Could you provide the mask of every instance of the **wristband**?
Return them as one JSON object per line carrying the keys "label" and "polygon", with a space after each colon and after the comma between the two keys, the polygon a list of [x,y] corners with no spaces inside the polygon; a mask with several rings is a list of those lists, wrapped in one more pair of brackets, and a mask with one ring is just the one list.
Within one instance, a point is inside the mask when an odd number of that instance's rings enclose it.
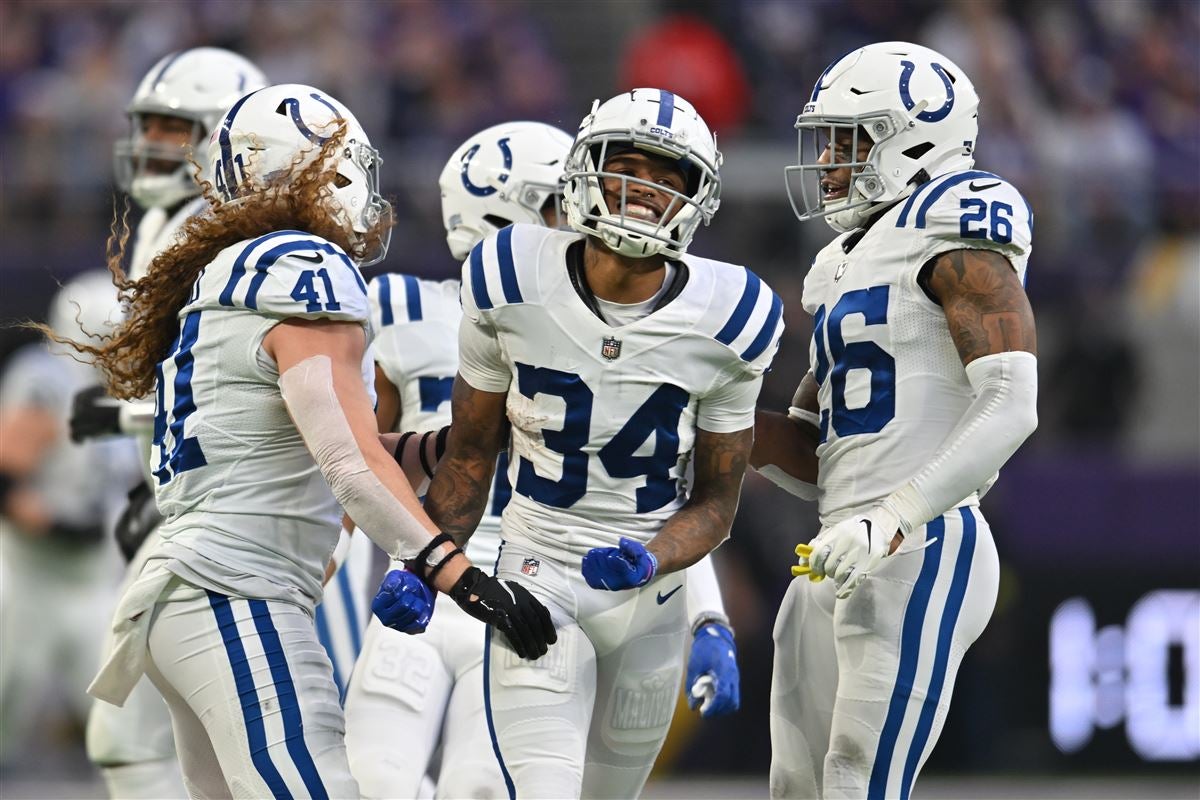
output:
{"label": "wristband", "polygon": [[426,576],[426,571],[439,565],[444,559],[429,564],[429,559],[442,544],[454,542],[450,534],[442,532],[432,538],[415,557],[405,562],[408,569],[416,574],[428,584],[429,582]]}
{"label": "wristband", "polygon": [[461,547],[457,547],[448,553],[439,561],[434,565],[424,579],[427,585],[432,588],[437,575],[453,557],[464,552]]}
{"label": "wristband", "polygon": [[721,626],[728,630],[731,636],[735,635],[728,617],[726,615],[716,612],[710,611],[701,613],[691,625],[691,632],[694,638],[699,630],[706,625],[711,624],[716,624]]}
{"label": "wristband", "polygon": [[6,507],[8,498],[10,494],[17,486],[20,482],[14,476],[4,471],[0,470],[0,513]]}
{"label": "wristband", "polygon": [[434,432],[428,431],[423,434],[420,442],[419,451],[419,455],[421,466],[426,476],[432,480],[434,473],[433,469],[429,464],[426,451],[429,438]]}
{"label": "wristband", "polygon": [[393,455],[395,461],[403,471],[404,466],[403,459],[404,453],[408,440],[416,434],[412,431],[403,433],[399,440]]}
{"label": "wristband", "polygon": [[439,462],[446,452],[448,437],[450,426],[447,425],[442,427],[438,432],[435,444],[435,457]]}

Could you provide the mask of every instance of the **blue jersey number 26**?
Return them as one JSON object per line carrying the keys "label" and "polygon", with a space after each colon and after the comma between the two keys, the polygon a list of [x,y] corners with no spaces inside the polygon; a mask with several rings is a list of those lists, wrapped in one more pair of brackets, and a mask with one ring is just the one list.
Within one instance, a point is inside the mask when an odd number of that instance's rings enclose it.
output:
{"label": "blue jersey number 26", "polygon": [[[826,315],[825,305],[819,307],[814,318],[814,340],[816,355],[813,375],[820,386],[824,385],[827,378],[831,381],[831,409],[822,409],[820,421],[821,442],[826,440],[830,426],[839,437],[878,432],[895,417],[896,370],[894,358],[874,341],[844,342],[842,330],[843,319],[851,315],[862,315],[864,326],[886,325],[890,289],[886,285],[846,292]],[[862,407],[848,408],[845,397],[848,372],[855,369],[868,370],[870,377],[870,394],[868,402]],[[828,335],[828,351],[823,340]]]}
{"label": "blue jersey number 26", "polygon": [[[634,413],[617,434],[598,451],[599,460],[611,477],[622,478],[646,477],[645,485],[636,490],[637,513],[647,513],[661,508],[676,496],[676,481],[669,474],[678,457],[678,422],[690,398],[684,388],[662,383]],[[578,374],[517,363],[517,389],[530,400],[540,393],[562,398],[566,407],[562,427],[558,430],[542,429],[545,445],[563,456],[561,478],[554,480],[538,475],[532,462],[521,457],[515,491],[543,504],[560,508],[569,508],[587,492],[589,454],[583,450],[589,440],[594,394]],[[651,436],[656,437],[651,455],[638,456],[634,454]]]}

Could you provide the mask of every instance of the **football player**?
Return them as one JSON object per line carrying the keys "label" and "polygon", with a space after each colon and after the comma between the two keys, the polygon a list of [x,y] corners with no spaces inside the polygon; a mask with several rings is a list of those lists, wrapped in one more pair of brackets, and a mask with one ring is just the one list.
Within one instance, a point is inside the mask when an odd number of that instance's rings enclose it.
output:
{"label": "football player", "polygon": [[983,488],[1036,426],[1036,340],[1033,315],[1023,288],[1031,245],[1032,211],[1018,191],[1001,177],[973,168],[978,98],[968,77],[949,59],[922,46],[890,41],[857,49],[832,63],[819,78],[798,120],[801,163],[788,168],[793,205],[801,220],[823,219],[841,234],[818,254],[804,282],[803,304],[814,320],[810,364],[788,415],[760,412],[753,463],[774,466],[797,493],[811,495],[816,482],[822,530],[810,544],[797,547],[800,563],[777,618],[771,713],[773,797],[907,798],[942,729],[960,660],[990,619],[998,588],[998,560],[992,534],[977,505]]}
{"label": "football player", "polygon": [[[512,439],[507,475],[513,493],[502,519],[497,575],[524,586],[551,608],[560,641],[536,662],[522,662],[507,643],[487,633],[483,663],[485,711],[492,744],[509,797],[636,797],[667,734],[684,668],[683,651],[689,625],[683,574],[728,536],[752,442],[753,405],[782,330],[782,303],[750,270],[686,254],[695,232],[718,209],[721,159],[713,135],[689,102],[661,89],[638,89],[592,106],[566,158],[564,201],[571,232],[518,222],[474,245],[464,266],[458,374],[453,386],[450,442],[425,499],[431,518],[462,542],[485,514],[496,454]],[[723,620],[695,619],[699,639],[729,654],[733,637]],[[694,483],[683,485],[688,464],[694,465]]]}
{"label": "football player", "polygon": [[[115,397],[139,397],[156,385],[156,500],[165,517],[158,543],[117,607],[112,653],[89,690],[97,697],[120,705],[145,671],[168,702],[188,792],[201,796],[357,796],[343,745],[344,720],[329,660],[319,644],[312,620],[343,508],[392,558],[411,557],[430,585],[450,594],[466,611],[498,626],[520,655],[538,658],[555,638],[548,611],[517,584],[488,577],[439,536],[412,492],[395,440],[381,441],[374,424],[368,300],[359,267],[378,262],[387,250],[391,207],[377,192],[379,155],[350,110],[328,94],[305,85],[278,85],[251,92],[235,102],[210,136],[208,158],[213,175],[211,208],[185,222],[173,246],[155,258],[146,277],[132,288],[129,316],[103,346],[77,348],[98,358]],[[431,609],[428,585],[407,572],[408,580],[393,584],[394,593],[415,595]]]}
{"label": "football player", "polygon": [[[404,636],[373,620],[346,700],[347,748],[352,770],[365,797],[415,796],[439,740],[443,769],[437,773],[436,797],[483,797],[503,789],[503,780],[490,744],[483,702],[483,625],[452,607],[441,608],[422,638]],[[493,126],[469,138],[449,159],[440,176],[443,219],[451,255],[461,262],[482,239],[515,222],[558,228],[563,225],[560,180],[572,137],[556,128],[536,122],[514,122]],[[450,422],[450,389],[458,366],[457,333],[462,318],[458,279],[435,282],[392,273],[374,278],[370,288],[376,336],[373,343],[380,431],[436,431]],[[725,615],[709,557],[689,568],[688,617],[696,631],[689,662],[689,687],[696,690],[693,707],[705,698],[704,717],[727,713],[737,708],[739,687],[732,633]],[[473,563],[495,564],[500,542],[500,515],[510,495],[506,453],[500,457],[485,512],[466,549]],[[389,733],[397,729],[422,732],[398,745]]]}
{"label": "football player", "polygon": [[[127,109],[132,135],[114,144],[114,167],[117,184],[145,211],[133,237],[128,276],[132,281],[145,277],[152,259],[168,247],[184,222],[207,207],[190,160],[204,163],[203,146],[226,110],[243,94],[266,85],[265,77],[256,66],[238,54],[218,48],[202,47],[166,55],[154,65],[141,80]],[[96,701],[88,718],[87,747],[89,758],[100,769],[112,798],[167,798],[184,796],[167,707],[148,680],[141,680],[123,707]],[[123,433],[136,435],[141,443],[146,480],[130,491],[129,505],[116,528],[117,541],[129,564],[126,578],[133,581],[158,538],[152,533],[161,520],[154,499],[150,469],[154,413],[154,399],[116,402],[98,385],[76,394],[71,422],[72,437],[77,441]],[[201,169],[200,180],[212,180],[207,169]]]}
{"label": "football player", "polygon": [[[85,689],[104,642],[105,618],[114,600],[113,571],[119,559],[105,540],[126,491],[139,477],[136,448],[129,438],[73,445],[65,436],[73,393],[99,378],[93,366],[71,358],[62,346],[38,342],[14,352],[0,379],[0,765],[11,766],[37,738],[49,689],[56,689],[66,700],[67,710],[83,721],[89,704]],[[57,336],[98,341],[120,317],[116,292],[107,273],[93,270],[75,277],[60,288],[51,302],[47,323]]]}

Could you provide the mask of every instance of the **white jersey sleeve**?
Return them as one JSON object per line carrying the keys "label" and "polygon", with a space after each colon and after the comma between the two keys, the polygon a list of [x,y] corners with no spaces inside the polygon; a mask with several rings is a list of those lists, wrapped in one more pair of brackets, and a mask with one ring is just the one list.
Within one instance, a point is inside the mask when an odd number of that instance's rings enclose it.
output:
{"label": "white jersey sleeve", "polygon": [[400,430],[433,430],[449,423],[449,405],[452,385],[457,368],[457,340],[459,324],[462,317],[458,296],[458,280],[435,282],[401,274],[381,274],[372,279],[369,289],[374,335],[372,353],[375,363],[397,390],[400,398]]}
{"label": "white jersey sleeve", "polygon": [[293,231],[285,231],[262,237],[245,247],[233,263],[226,283],[217,298],[219,306],[244,308],[264,316],[280,318],[324,319],[357,322],[366,325],[370,315],[366,284],[356,266],[339,247],[317,236]]}
{"label": "white jersey sleeve", "polygon": [[464,318],[459,333],[459,372],[472,387],[480,391],[506,392],[511,384],[512,371],[505,357],[489,313],[494,307],[490,299],[484,271],[493,259],[485,257],[485,251],[494,256],[496,252],[495,237],[490,237],[475,246],[463,267],[461,301]]}
{"label": "white jersey sleeve", "polygon": [[1033,218],[1032,209],[1017,189],[999,176],[983,171],[965,171],[934,179],[914,193],[901,208],[896,227],[910,227],[924,234],[912,238],[908,261],[913,278],[929,260],[945,252],[964,249],[991,249],[1006,256],[1024,284],[1026,267],[1031,250]]}
{"label": "white jersey sleeve", "polygon": [[750,270],[742,268],[719,270],[716,291],[739,300],[715,338],[736,353],[737,357],[699,402],[697,424],[703,430],[716,433],[730,433],[752,427],[756,402],[761,388],[763,375],[768,370],[777,351],[784,328],[782,300]]}

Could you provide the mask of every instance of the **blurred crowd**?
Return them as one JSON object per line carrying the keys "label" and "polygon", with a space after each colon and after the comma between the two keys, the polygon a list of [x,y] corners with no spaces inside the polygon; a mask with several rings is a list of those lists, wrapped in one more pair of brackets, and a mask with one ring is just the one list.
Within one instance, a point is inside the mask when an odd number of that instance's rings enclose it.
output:
{"label": "blurred crowd", "polygon": [[[1133,431],[1144,450],[1181,450],[1177,427],[1143,396],[1161,368],[1142,363],[1141,352],[1196,341],[1199,315],[1195,236],[1200,216],[1200,6],[1187,0],[1062,0],[1053,3],[838,0],[555,4],[501,0],[330,3],[326,2],[8,2],[0,11],[0,130],[6,282],[21,289],[0,300],[0,313],[7,317],[38,315],[57,279],[97,264],[111,214],[111,145],[128,130],[123,111],[139,76],[165,52],[206,44],[229,47],[254,59],[272,80],[309,83],[329,90],[353,107],[385,155],[384,180],[398,207],[397,254],[384,268],[440,277],[456,270],[443,255],[435,178],[447,154],[471,132],[505,119],[535,118],[572,131],[593,99],[637,83],[661,83],[696,102],[728,150],[783,153],[792,136],[791,123],[825,64],[869,40],[908,39],[944,52],[971,76],[982,99],[977,165],[1009,178],[1028,196],[1036,213],[1036,240],[1029,287],[1057,383],[1038,438],[1106,443]],[[782,198],[782,162],[771,181],[727,204],[699,249],[756,266],[790,302],[788,347],[798,358],[767,389],[781,403],[802,370],[808,329],[798,302],[805,264],[829,236],[823,225],[795,225]],[[1166,329],[1149,333],[1139,329],[1147,318]],[[725,173],[736,177],[740,163],[731,157]]]}
{"label": "blurred crowd", "polygon": [[[790,157],[794,120],[822,69],[841,54],[874,40],[910,40],[942,51],[971,77],[982,100],[976,166],[1003,175],[1024,192],[1035,212],[1035,242],[1027,287],[1038,317],[1042,368],[1041,428],[1030,445],[1036,453],[1089,449],[1194,465],[1200,445],[1195,408],[1200,330],[1200,5],[1193,0],[966,0],[740,0],[555,3],[514,0],[423,0],[333,3],[284,0],[173,0],[159,3],[8,0],[0,7],[0,228],[5,250],[0,266],[0,318],[40,318],[57,281],[100,264],[113,209],[111,143],[129,131],[123,111],[139,78],[163,53],[200,45],[226,46],[253,59],[273,81],[308,83],[329,90],[353,109],[384,155],[383,184],[399,212],[392,257],[377,269],[448,278],[458,270],[445,254],[435,176],[452,150],[475,130],[507,119],[540,119],[572,132],[593,101],[634,85],[663,85],[692,100],[715,128],[722,147],[743,157]],[[726,201],[712,228],[697,235],[696,252],[750,265],[782,295],[790,328],[763,402],[783,408],[806,368],[810,325],[799,304],[803,278],[813,255],[832,235],[824,224],[795,222],[783,193],[783,159],[761,184]],[[746,709],[766,705],[770,626],[787,574],[756,578],[749,564],[778,563],[779,546],[805,537],[812,510],[752,479],[724,569],[731,585],[756,588],[732,593],[731,613],[750,646],[742,646]],[[763,767],[745,752],[767,753],[764,718],[742,714],[738,741],[759,747],[693,749],[689,757],[714,769]],[[0,360],[25,333],[0,328]],[[733,176],[743,167],[730,156],[724,171]]]}

